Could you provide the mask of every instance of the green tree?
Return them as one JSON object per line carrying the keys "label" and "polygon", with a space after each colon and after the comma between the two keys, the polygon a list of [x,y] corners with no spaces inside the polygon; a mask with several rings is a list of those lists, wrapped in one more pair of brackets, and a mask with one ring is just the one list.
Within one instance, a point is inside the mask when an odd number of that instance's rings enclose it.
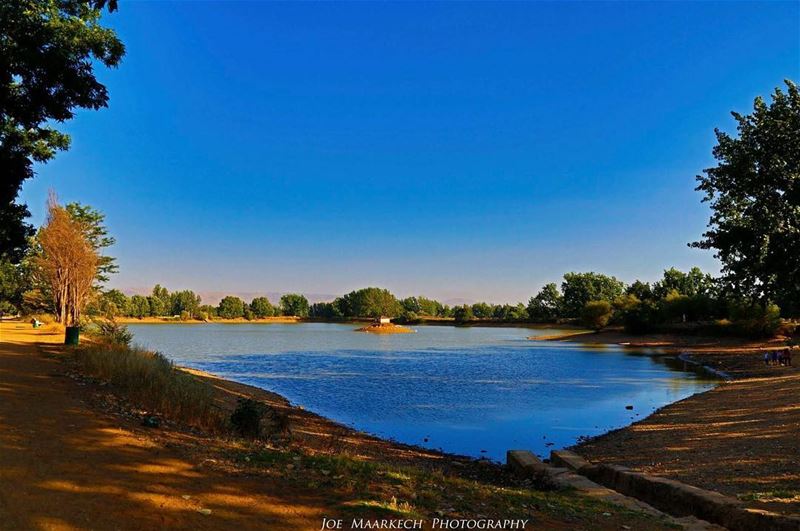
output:
{"label": "green tree", "polygon": [[566,317],[577,317],[581,316],[586,303],[590,301],[606,301],[610,303],[623,294],[624,284],[615,278],[593,272],[583,273],[573,273],[565,273],[561,288],[563,299],[563,308]]}
{"label": "green tree", "polygon": [[190,318],[197,314],[201,301],[200,297],[190,290],[185,290],[172,293],[170,298],[172,315],[178,315],[183,317],[185,313]]}
{"label": "green tree", "polygon": [[472,310],[471,306],[465,304],[463,305],[454,307],[452,311],[453,317],[456,323],[465,323],[474,320],[475,317]]}
{"label": "green tree", "polygon": [[256,297],[251,301],[250,308],[253,314],[257,318],[261,318],[272,317],[275,313],[275,309],[267,297]]}
{"label": "green tree", "polygon": [[729,292],[761,302],[762,306],[768,301],[776,301],[788,315],[800,315],[800,187],[800,91],[795,83],[785,80],[786,92],[776,87],[769,105],[760,97],[755,98],[753,114],[731,113],[737,122],[738,138],[716,129],[717,144],[712,151],[718,166],[706,169],[697,178],[697,190],[704,193],[703,201],[709,203],[712,211],[708,227],[701,240],[690,245],[704,249],[713,249],[722,263],[722,281]]}
{"label": "green tree", "polygon": [[656,297],[654,296],[652,288],[649,283],[641,282],[643,281],[636,280],[625,289],[625,293],[632,296],[636,297],[639,301],[651,300]]}
{"label": "green tree", "polygon": [[217,309],[217,315],[222,318],[229,319],[240,318],[244,316],[245,304],[243,300],[234,296],[225,296],[220,302]]}
{"label": "green tree", "polygon": [[[68,149],[70,137],[55,126],[74,117],[77,108],[98,109],[107,106],[108,97],[106,87],[96,80],[94,65],[117,66],[124,53],[124,47],[113,31],[100,25],[100,10],[106,5],[104,1],[58,0],[7,0],[0,2],[0,166],[4,174],[0,182],[0,257],[16,263],[21,259],[33,230],[24,220],[29,216],[27,206],[15,202],[24,181],[34,176],[33,163],[44,163],[52,159],[57,151]],[[109,9],[115,9],[115,2],[108,2]]]}
{"label": "green tree", "polygon": [[113,289],[103,293],[100,297],[99,310],[105,315],[112,318],[119,316],[131,316],[130,299],[118,289]]}
{"label": "green tree", "polygon": [[444,316],[444,306],[439,301],[420,296],[417,299],[419,307],[419,314],[426,316]]}
{"label": "green tree", "polygon": [[150,310],[150,316],[162,316],[168,314],[167,309],[160,298],[149,296],[147,298]]}
{"label": "green tree", "polygon": [[211,305],[205,304],[207,305],[202,305],[198,308],[199,314],[205,318],[204,320],[210,319],[218,316],[217,311],[217,307]]}
{"label": "green tree", "polygon": [[509,304],[499,305],[495,305],[493,313],[493,317],[498,320],[505,321],[524,321],[528,319],[528,312],[526,306],[521,303],[514,305]]}
{"label": "green tree", "polygon": [[613,307],[608,301],[604,300],[587,301],[581,313],[581,319],[585,325],[597,331],[607,326],[613,314]]}
{"label": "green tree", "polygon": [[407,313],[412,313],[423,316],[442,316],[443,309],[443,305],[438,301],[421,296],[415,296],[406,298],[399,301],[403,310]]}
{"label": "green tree", "polygon": [[472,311],[475,318],[482,319],[488,319],[493,317],[494,310],[493,306],[485,302],[479,302],[472,305]]}
{"label": "green tree", "polygon": [[687,274],[673,267],[664,271],[662,280],[655,283],[652,290],[655,297],[660,298],[664,298],[670,293],[674,291],[681,295],[692,297],[699,295],[709,296],[714,292],[715,286],[714,280],[709,274],[705,274],[697,267],[693,267]]}
{"label": "green tree", "polygon": [[422,311],[420,302],[417,297],[412,296],[400,300],[399,302],[402,308],[405,313],[413,313],[418,314]]}
{"label": "green tree", "polygon": [[101,212],[88,205],[84,205],[78,202],[74,202],[66,205],[65,207],[70,216],[82,226],[86,239],[98,253],[99,259],[97,279],[98,283],[102,284],[108,281],[110,275],[118,272],[118,266],[114,257],[103,254],[103,250],[115,244],[115,239],[111,236],[105,224],[105,215]]}
{"label": "green tree", "polygon": [[172,298],[168,290],[158,284],[156,284],[149,299],[152,316],[161,316],[172,315]]}
{"label": "green tree", "polygon": [[287,316],[308,317],[309,311],[309,303],[306,297],[300,294],[290,293],[282,296],[280,300],[280,306],[282,314]]}
{"label": "green tree", "polygon": [[4,260],[0,259],[0,313],[6,313],[15,314],[21,311],[23,305],[25,292],[31,288],[31,282],[30,277],[24,265],[18,264],[14,264],[8,260]]}
{"label": "green tree", "polygon": [[147,297],[139,295],[133,295],[130,299],[130,316],[138,318],[142,318],[150,315],[150,304]]}
{"label": "green tree", "polygon": [[535,322],[551,322],[561,317],[563,301],[562,296],[555,283],[549,283],[542,287],[538,294],[530,299],[527,309],[529,319]]}
{"label": "green tree", "polygon": [[626,292],[612,302],[612,306],[615,311],[621,312],[625,312],[633,310],[637,308],[641,304],[641,300],[634,295]]}
{"label": "green tree", "polygon": [[391,292],[385,289],[374,287],[369,287],[350,292],[337,300],[336,302],[342,314],[347,317],[371,317],[376,318],[382,316],[391,317],[395,317],[401,314],[402,310],[402,306]]}
{"label": "green tree", "polygon": [[344,318],[337,304],[330,302],[321,302],[311,305],[309,312],[309,316],[316,319],[333,320],[338,320]]}

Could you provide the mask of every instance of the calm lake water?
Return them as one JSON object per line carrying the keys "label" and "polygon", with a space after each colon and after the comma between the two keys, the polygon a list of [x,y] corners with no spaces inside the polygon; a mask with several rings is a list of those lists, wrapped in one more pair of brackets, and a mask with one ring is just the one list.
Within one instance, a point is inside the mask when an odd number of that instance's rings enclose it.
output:
{"label": "calm lake water", "polygon": [[183,324],[129,325],[137,344],[160,351],[178,363],[276,392],[295,404],[367,432],[405,442],[461,454],[504,460],[506,449],[524,448],[546,457],[551,449],[573,445],[580,435],[596,435],[645,417],[654,409],[712,387],[715,383],[694,373],[675,370],[667,360],[617,346],[595,346],[527,340],[528,336],[550,334],[558,331],[521,328],[416,326],[417,334],[379,335],[353,332],[354,325],[307,323],[303,324]]}

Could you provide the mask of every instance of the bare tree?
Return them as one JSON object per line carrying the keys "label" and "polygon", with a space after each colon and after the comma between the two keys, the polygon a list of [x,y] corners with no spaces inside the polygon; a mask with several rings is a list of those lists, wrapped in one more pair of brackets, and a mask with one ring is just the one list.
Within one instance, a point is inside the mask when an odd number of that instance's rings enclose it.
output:
{"label": "bare tree", "polygon": [[53,300],[58,321],[67,326],[78,326],[81,313],[92,292],[92,286],[98,270],[99,257],[96,251],[86,237],[82,226],[72,218],[67,210],[58,204],[55,195],[51,194],[48,203],[48,215],[46,223],[40,230],[38,236],[41,252],[35,259],[38,272],[52,291]]}

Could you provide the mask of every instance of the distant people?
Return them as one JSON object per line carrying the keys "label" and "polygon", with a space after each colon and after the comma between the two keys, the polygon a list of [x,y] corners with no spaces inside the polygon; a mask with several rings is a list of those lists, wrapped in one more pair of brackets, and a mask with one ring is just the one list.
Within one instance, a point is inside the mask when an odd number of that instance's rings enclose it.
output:
{"label": "distant people", "polygon": [[773,365],[777,365],[779,362],[779,351],[777,350],[773,350],[771,356],[771,360]]}
{"label": "distant people", "polygon": [[764,353],[764,362],[766,366],[768,366],[770,365],[770,361],[771,355],[769,351],[768,351]]}
{"label": "distant people", "polygon": [[791,349],[787,347],[783,351],[782,355],[781,364],[785,366],[791,366]]}

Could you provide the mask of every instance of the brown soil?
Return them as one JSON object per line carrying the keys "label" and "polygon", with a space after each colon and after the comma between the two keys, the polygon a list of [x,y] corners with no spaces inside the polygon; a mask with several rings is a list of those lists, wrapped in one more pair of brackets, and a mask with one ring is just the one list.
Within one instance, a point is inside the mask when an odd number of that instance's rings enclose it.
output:
{"label": "brown soil", "polygon": [[672,354],[682,353],[703,364],[725,372],[734,377],[733,381],[665,407],[633,425],[593,439],[577,446],[575,450],[591,461],[624,465],[636,470],[672,478],[694,485],[738,497],[752,506],[790,514],[800,513],[800,371],[800,351],[793,351],[794,367],[766,366],[763,361],[763,352],[784,346],[781,339],[763,342],[740,340],[732,338],[679,337],[664,335],[633,337],[613,332],[575,336],[565,340],[587,343],[627,343],[639,347],[659,347],[660,351]]}
{"label": "brown soil", "polygon": [[[79,529],[223,529],[318,530],[323,517],[348,519],[347,496],[335,487],[303,482],[280,470],[252,468],[231,457],[251,448],[241,440],[206,435],[165,422],[160,429],[143,428],[140,416],[119,400],[105,386],[76,375],[61,344],[63,333],[33,330],[28,323],[2,322],[0,326],[0,529],[74,530]],[[263,400],[291,416],[292,444],[307,454],[344,455],[368,461],[398,463],[436,474],[452,475],[473,485],[519,485],[503,467],[382,440],[353,430],[296,407],[278,395],[196,372],[214,386],[219,406],[231,410],[238,397],[249,396]],[[642,517],[602,506],[593,510],[566,508],[562,516],[537,512],[533,516],[536,529],[645,529],[664,529],[666,525]],[[566,493],[552,502],[578,508],[582,497]],[[366,518],[385,517],[385,513],[367,511],[360,514]],[[475,507],[473,517],[483,512],[495,510],[488,507]]]}

